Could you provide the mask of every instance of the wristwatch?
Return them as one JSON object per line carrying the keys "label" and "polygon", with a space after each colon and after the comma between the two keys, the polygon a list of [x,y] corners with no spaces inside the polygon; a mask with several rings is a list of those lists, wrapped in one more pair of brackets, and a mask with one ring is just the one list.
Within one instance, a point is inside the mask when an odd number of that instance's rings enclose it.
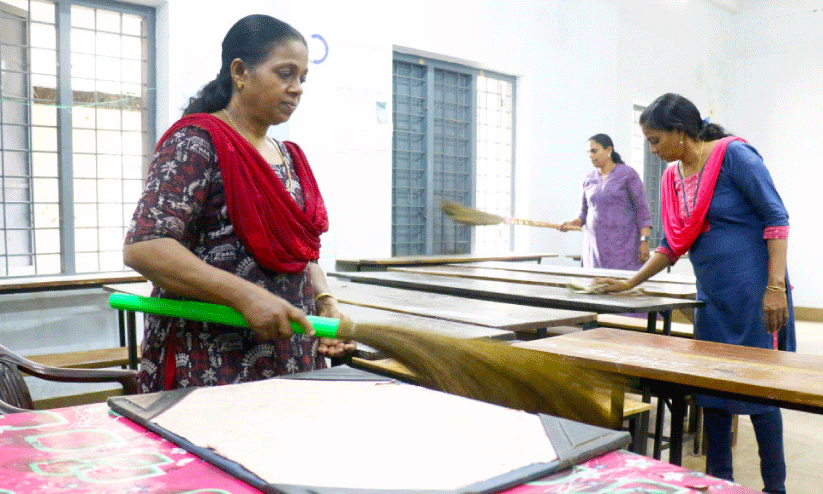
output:
{"label": "wristwatch", "polygon": [[643,235],[639,237],[640,242],[648,242],[649,240],[649,236],[647,235]]}

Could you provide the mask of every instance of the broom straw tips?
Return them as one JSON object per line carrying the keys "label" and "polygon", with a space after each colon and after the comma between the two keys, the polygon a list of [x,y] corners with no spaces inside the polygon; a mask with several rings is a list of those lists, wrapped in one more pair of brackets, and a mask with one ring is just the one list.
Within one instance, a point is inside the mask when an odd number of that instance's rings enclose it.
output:
{"label": "broom straw tips", "polygon": [[558,357],[539,351],[515,347],[491,340],[460,339],[422,330],[393,326],[347,322],[340,325],[338,332],[340,338],[352,339],[380,350],[408,368],[416,375],[418,383],[429,388],[532,413],[543,413],[601,426],[616,428],[609,406],[611,389],[623,386],[614,379],[604,374],[561,361]]}
{"label": "broom straw tips", "polygon": [[469,207],[453,201],[443,200],[441,203],[441,210],[446,214],[451,217],[453,221],[469,225],[494,225],[504,222],[504,217],[488,213]]}

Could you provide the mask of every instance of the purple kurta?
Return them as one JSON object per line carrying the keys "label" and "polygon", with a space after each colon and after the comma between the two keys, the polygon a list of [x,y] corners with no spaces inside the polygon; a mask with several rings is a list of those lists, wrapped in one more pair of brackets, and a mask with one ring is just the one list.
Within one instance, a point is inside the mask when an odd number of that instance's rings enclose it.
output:
{"label": "purple kurta", "polygon": [[618,162],[605,179],[601,177],[599,169],[595,169],[584,179],[582,205],[579,217],[583,223],[584,241],[581,261],[582,267],[632,270],[637,270],[644,264],[638,260],[640,228],[652,226],[651,217],[642,182],[637,172],[627,165]]}

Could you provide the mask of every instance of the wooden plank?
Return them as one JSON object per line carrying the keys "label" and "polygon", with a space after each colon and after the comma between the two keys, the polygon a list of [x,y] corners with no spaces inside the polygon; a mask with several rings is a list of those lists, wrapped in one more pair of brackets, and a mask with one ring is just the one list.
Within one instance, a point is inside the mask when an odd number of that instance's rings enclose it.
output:
{"label": "wooden plank", "polygon": [[331,291],[339,301],[349,304],[386,310],[518,332],[538,333],[542,328],[593,323],[596,319],[596,313],[531,307],[520,305],[481,300],[475,300],[454,296],[411,290],[382,287],[344,281],[330,277],[328,281]]}
{"label": "wooden plank", "polygon": [[560,356],[567,361],[604,371],[661,384],[660,389],[664,390],[679,386],[682,392],[700,392],[756,401],[794,409],[823,413],[823,357],[817,356],[657,335],[609,328],[597,328],[588,331],[525,342],[514,342],[515,346],[540,350]]}
{"label": "wooden plank", "polygon": [[[439,276],[448,276],[495,281],[505,281],[543,286],[566,287],[570,283],[587,286],[593,282],[594,277],[560,275],[541,272],[522,270],[509,270],[486,268],[473,265],[442,265],[438,266],[416,267],[390,267],[387,271],[394,271],[427,274]],[[683,283],[671,283],[647,281],[639,286],[647,295],[656,296],[693,299],[696,295],[696,286]]]}
{"label": "wooden plank", "polygon": [[129,363],[127,347],[115,347],[111,348],[90,350],[39,355],[27,356],[28,359],[41,364],[54,367],[75,368],[104,368],[125,366]]}
{"label": "wooden plank", "polygon": [[98,273],[75,275],[46,276],[26,277],[8,277],[0,278],[0,294],[26,292],[100,287],[106,284],[138,282],[145,281],[145,277],[132,271],[128,272]]}
{"label": "wooden plank", "polygon": [[402,256],[382,258],[350,259],[340,259],[336,261],[336,270],[341,271],[383,271],[389,266],[415,266],[484,261],[527,261],[540,262],[543,257],[555,257],[559,255],[552,253],[506,253],[502,254],[462,254],[415,256]]}
{"label": "wooden plank", "polygon": [[[621,279],[628,279],[634,275],[635,271],[597,268],[584,268],[580,266],[566,266],[547,263],[536,264],[507,262],[503,261],[480,261],[471,264],[472,266],[493,269],[516,271],[527,271],[548,274],[554,274],[567,276],[590,277],[609,277]],[[679,283],[693,285],[697,282],[693,275],[683,274],[677,274],[661,272],[653,276],[649,281],[656,281],[668,283]]]}
{"label": "wooden plank", "polygon": [[389,271],[385,272],[357,272],[329,273],[329,275],[352,281],[409,290],[415,290],[473,298],[541,307],[609,313],[663,311],[701,306],[702,302],[693,300],[641,295],[599,294],[583,294],[575,293],[565,288],[528,285],[510,282],[481,280]]}

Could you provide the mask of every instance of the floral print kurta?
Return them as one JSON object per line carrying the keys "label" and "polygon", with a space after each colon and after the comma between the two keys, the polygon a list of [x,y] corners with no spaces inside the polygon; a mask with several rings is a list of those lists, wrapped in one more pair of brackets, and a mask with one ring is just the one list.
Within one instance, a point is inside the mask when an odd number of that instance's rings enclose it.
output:
{"label": "floral print kurta", "polygon": [[[220,168],[210,136],[203,128],[191,126],[179,130],[158,148],[149,169],[145,189],[136,209],[126,240],[126,244],[161,238],[171,238],[179,242],[208,264],[228,271],[264,287],[309,314],[315,314],[314,291],[307,270],[294,275],[274,272],[262,267],[243,247],[229,220]],[[167,366],[174,367],[173,387],[184,387],[225,384],[256,380],[325,367],[324,356],[317,354],[317,339],[296,334],[290,340],[257,341],[250,329],[146,314],[140,380],[142,392],[158,391],[166,388]],[[287,164],[272,166],[299,206],[304,206],[302,191],[286,148],[278,142]],[[180,298],[155,285],[153,297]]]}

